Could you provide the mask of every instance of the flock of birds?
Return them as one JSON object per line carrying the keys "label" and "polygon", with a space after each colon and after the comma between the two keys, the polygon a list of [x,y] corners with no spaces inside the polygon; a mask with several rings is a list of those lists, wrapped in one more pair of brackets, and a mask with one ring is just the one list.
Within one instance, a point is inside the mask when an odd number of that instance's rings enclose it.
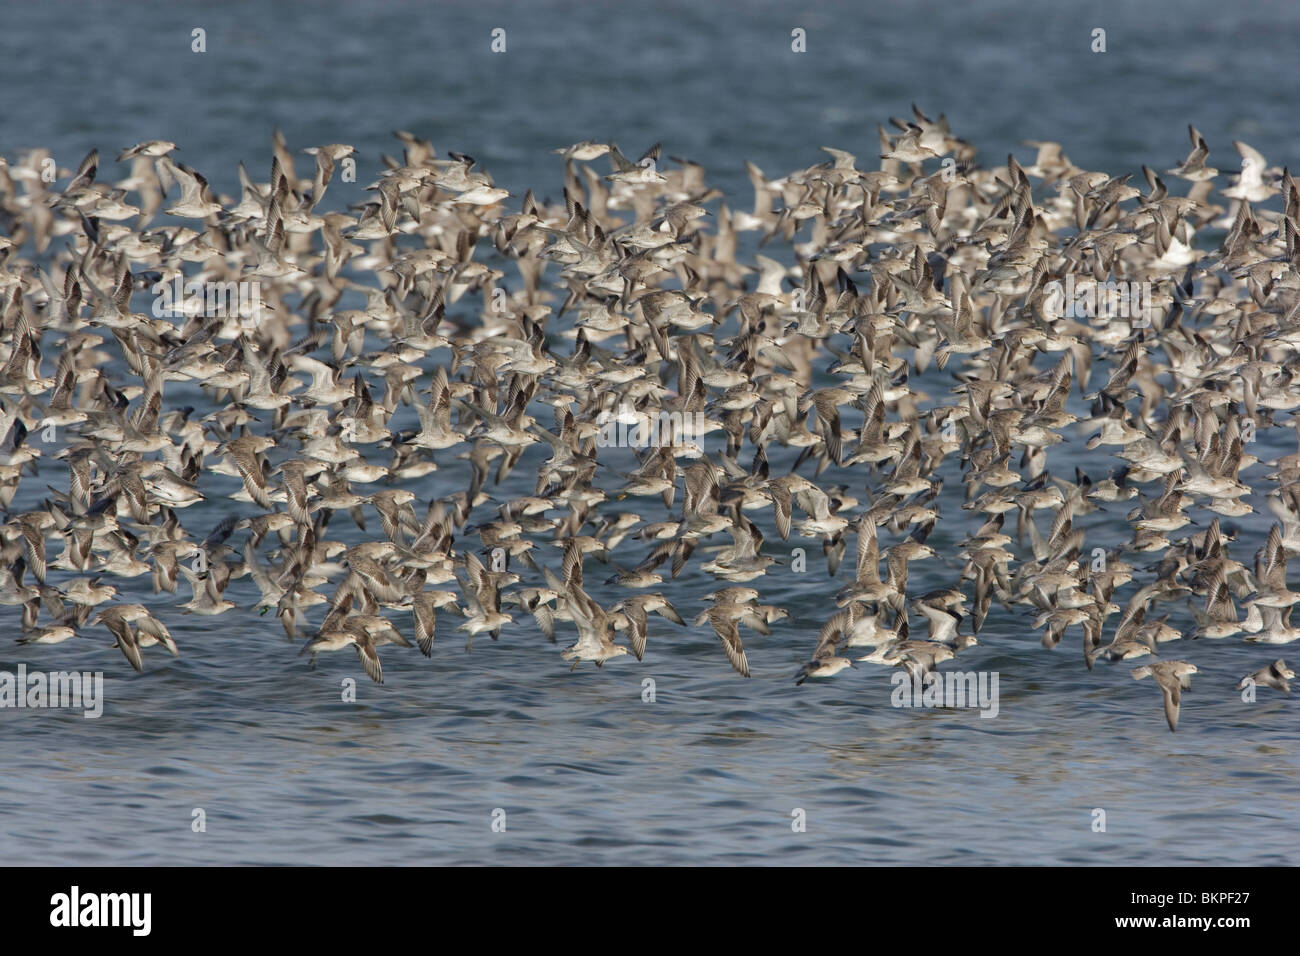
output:
{"label": "flock of birds", "polygon": [[[346,144],[311,148],[308,175],[277,132],[266,183],[240,169],[241,196],[218,196],[168,141],[143,142],[116,157],[129,174],[106,182],[96,153],[55,177],[42,150],[0,165],[0,507],[0,603],[21,608],[22,645],[55,645],[102,626],[137,672],[154,647],[181,652],[158,606],[120,601],[114,580],[151,575],[154,595],[189,585],[185,612],[217,616],[235,607],[226,586],[249,576],[290,640],[312,655],[353,647],[367,675],[381,682],[380,648],[393,644],[432,654],[439,613],[460,615],[467,638],[519,631],[525,613],[553,643],[562,627],[578,634],[561,656],[574,665],[645,653],[652,614],[684,628],[687,621],[657,588],[691,563],[721,582],[692,623],[711,628],[735,671],[750,676],[742,629],[768,635],[788,610],[762,602],[761,578],[784,570],[769,537],[819,539],[831,577],[854,540],[856,565],[797,680],[828,678],[862,660],[923,676],[973,646],[994,603],[1041,632],[1046,648],[1080,632],[1084,665],[1158,657],[1129,673],[1158,683],[1172,731],[1195,665],[1161,656],[1173,640],[1238,638],[1266,645],[1296,640],[1286,562],[1300,550],[1300,450],[1263,463],[1251,451],[1299,423],[1300,193],[1291,176],[1239,141],[1240,173],[1219,174],[1195,128],[1188,158],[1163,173],[1144,167],[1145,186],[1073,165],[1058,143],[1037,142],[1034,162],[981,167],[972,145],[914,107],[868,163],[833,148],[825,161],[774,179],[749,163],[753,208],[731,208],[697,163],[649,150],[634,162],[612,144],[585,141],[565,148],[562,202],[509,196],[465,154],[438,156],[428,142],[401,131],[402,158],[385,156],[378,181],[350,185],[342,211],[321,202],[356,156]],[[1149,282],[1149,317],[1063,311],[1051,285],[1069,276],[1075,290]],[[259,302],[251,313],[196,300],[161,318],[148,302],[174,281],[255,284]],[[954,559],[929,545],[946,480],[974,519]],[[1088,546],[1079,518],[1099,508],[1127,517],[1130,538],[1105,550]],[[1253,501],[1277,517],[1249,567],[1230,555]],[[1115,456],[1087,473],[1051,469],[1053,444],[1082,440]],[[215,475],[240,481],[215,529],[185,527],[184,509],[217,496]],[[645,447],[609,448],[608,423],[640,429],[663,420],[685,423]],[[937,558],[960,571],[947,589],[908,591],[909,565]],[[67,485],[18,493],[22,476],[40,472],[42,455],[66,464]],[[603,561],[622,597],[608,607],[588,594],[584,575]],[[1294,673],[1279,659],[1241,681],[1288,694]],[[504,495],[501,484],[526,455],[537,467],[533,494]],[[470,463],[470,485],[451,491],[433,473],[450,460]],[[366,533],[360,544],[338,541],[338,511]],[[1194,631],[1170,623],[1177,606],[1191,607]],[[206,407],[177,403],[169,388],[203,395]],[[1165,176],[1188,183],[1185,196],[1170,193]]]}

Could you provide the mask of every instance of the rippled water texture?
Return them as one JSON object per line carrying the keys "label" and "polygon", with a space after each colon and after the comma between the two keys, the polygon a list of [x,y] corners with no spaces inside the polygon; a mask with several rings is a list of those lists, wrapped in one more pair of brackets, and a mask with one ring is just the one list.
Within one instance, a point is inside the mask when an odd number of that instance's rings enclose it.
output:
{"label": "rippled water texture", "polygon": [[[272,619],[247,609],[258,595],[247,578],[230,586],[242,608],[216,618],[185,617],[148,593],[147,575],[132,587],[170,623],[184,654],[132,672],[104,634],[25,653],[0,641],[0,666],[105,670],[106,714],[97,721],[69,712],[0,711],[0,836],[10,863],[1161,863],[1280,864],[1300,818],[1296,702],[1266,691],[1249,707],[1232,690],[1238,678],[1277,655],[1234,639],[1179,647],[1199,668],[1176,735],[1166,729],[1156,687],[1127,678],[1127,664],[1083,669],[1075,630],[1055,653],[1042,650],[1025,614],[995,608],[963,666],[1000,672],[1000,714],[891,709],[888,670],[865,667],[820,684],[791,683],[853,561],[831,582],[813,540],[808,574],[774,573],[760,582],[765,600],[791,610],[769,637],[746,635],[754,679],[732,673],[708,628],[681,629],[653,618],[647,658],[572,672],[528,621],[466,654],[446,618],[431,660],[388,649],[383,687],[366,682],[351,654],[328,655],[310,672]],[[274,126],[296,147],[341,141],[358,146],[360,184],[378,176],[380,152],[401,153],[390,131],[406,127],[446,150],[469,152],[508,189],[560,196],[563,165],[546,150],[582,139],[615,139],[634,155],[651,142],[699,162],[739,208],[752,201],[743,161],[752,159],[772,176],[820,161],[822,144],[850,149],[868,169],[878,151],[875,125],[918,105],[947,117],[992,166],[1025,139],[1060,139],[1076,164],[1117,173],[1172,166],[1186,154],[1186,123],[1196,122],[1223,170],[1235,168],[1231,139],[1245,139],[1275,163],[1297,166],[1298,5],[1286,3],[920,3],[797,7],[769,4],[384,4],[223,4],[200,12],[178,5],[24,3],[5,10],[0,37],[0,153],[48,146],[62,167],[151,138],[169,139],[220,191],[236,192],[239,159],[265,181]],[[948,460],[941,521],[930,542],[947,555],[969,530],[955,459]],[[687,615],[717,583],[694,562],[664,590]],[[1090,545],[1111,546],[1128,535],[1121,505],[1083,518]],[[422,500],[465,487],[465,467],[454,462],[413,486]],[[1054,473],[1096,463],[1075,432],[1050,452]],[[32,508],[67,472],[47,459],[14,505]],[[913,566],[914,591],[956,583],[958,564],[929,561]],[[238,505],[221,498],[183,512],[185,525],[200,535]],[[532,448],[499,494],[530,492],[541,449]],[[1246,561],[1263,539],[1266,517],[1246,519],[1233,555]],[[1294,439],[1261,434],[1260,459],[1294,451]],[[952,381],[933,371],[915,383],[939,400]],[[357,705],[340,701],[341,678],[360,678]],[[489,53],[489,30],[507,28],[508,53]],[[1088,52],[1093,27],[1108,29],[1108,53]],[[808,30],[808,53],[790,53],[791,28]],[[207,54],[190,53],[190,29],[207,29]],[[168,385],[168,407],[203,396]],[[1107,810],[1107,833],[1092,833],[1092,808]],[[4,608],[4,634],[17,636],[17,608]],[[807,833],[791,832],[793,809],[807,811]],[[206,811],[206,833],[191,832],[192,809]],[[507,812],[506,833],[491,831],[493,809]],[[330,531],[360,540],[342,514]],[[655,679],[656,701],[642,702],[645,677]],[[596,585],[592,596],[609,603],[617,591]]]}

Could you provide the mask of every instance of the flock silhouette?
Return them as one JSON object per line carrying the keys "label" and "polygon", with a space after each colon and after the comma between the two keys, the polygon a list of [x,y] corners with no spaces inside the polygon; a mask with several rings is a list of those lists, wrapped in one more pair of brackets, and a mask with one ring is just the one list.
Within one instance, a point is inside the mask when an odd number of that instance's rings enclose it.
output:
{"label": "flock silhouette", "polygon": [[[750,676],[747,631],[807,647],[799,682],[838,675],[858,662],[903,668],[918,679],[976,646],[990,612],[1040,632],[1047,649],[1076,638],[1083,667],[1152,658],[1129,672],[1159,685],[1171,731],[1196,666],[1165,655],[1171,642],[1192,657],[1195,639],[1242,643],[1244,670],[1239,688],[1290,692],[1286,661],[1244,661],[1254,645],[1294,641],[1287,561],[1300,550],[1300,451],[1262,462],[1254,453],[1298,429],[1300,196],[1288,170],[1235,142],[1241,170],[1223,174],[1209,165],[1211,149],[1195,127],[1186,160],[1140,179],[1076,167],[1059,143],[1033,142],[1023,160],[983,165],[969,142],[916,109],[880,130],[878,156],[825,149],[829,159],[773,179],[751,163],[752,206],[734,205],[705,179],[705,169],[653,147],[632,161],[613,144],[585,141],[556,151],[557,199],[510,195],[471,158],[399,131],[401,158],[384,156],[375,181],[347,187],[342,209],[321,205],[361,159],[349,145],[293,152],[278,133],[261,183],[241,165],[239,197],[218,196],[169,141],[142,142],[118,155],[116,180],[91,152],[74,172],[39,151],[0,162],[0,601],[20,620],[27,653],[76,638],[111,639],[136,671],[185,652],[182,614],[219,615],[236,607],[226,588],[247,576],[262,593],[257,604],[314,665],[318,654],[352,648],[369,677],[382,682],[381,648],[440,653],[450,615],[467,646],[479,635],[543,636],[576,668],[669,644],[687,626],[715,632],[730,667]],[[764,576],[789,572],[776,536],[820,541],[829,574],[840,579],[817,636],[792,627],[786,609],[763,602]],[[685,617],[662,592],[690,564],[720,581],[704,607]],[[1098,508],[1127,523],[1130,537],[1109,549],[1090,544],[1079,519]],[[216,527],[187,526],[185,510],[222,495],[214,476],[240,479]],[[954,569],[948,588],[909,590],[909,565],[939,558]],[[20,499],[19,483],[52,456],[67,479]],[[939,520],[963,523],[957,555],[926,543]],[[617,603],[593,599],[584,576],[602,562]],[[1277,519],[1259,541],[1233,522],[1267,510]],[[124,581],[151,575],[154,599],[127,604]],[[1062,442],[1093,452],[1086,470],[1061,468]],[[501,483],[525,460],[531,495],[504,494]],[[469,487],[447,488],[437,469],[467,460]],[[340,511],[358,525],[360,543],[345,545],[337,534]],[[944,481],[964,487],[963,501],[940,512]],[[181,405],[172,389],[201,390],[206,405]]]}

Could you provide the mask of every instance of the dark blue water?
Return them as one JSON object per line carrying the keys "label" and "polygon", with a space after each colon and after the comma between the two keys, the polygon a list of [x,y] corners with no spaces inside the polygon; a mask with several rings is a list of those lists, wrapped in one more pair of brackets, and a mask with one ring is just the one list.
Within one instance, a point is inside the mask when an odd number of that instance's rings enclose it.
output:
{"label": "dark blue water", "polygon": [[[1247,706],[1232,689],[1239,677],[1277,655],[1234,639],[1176,648],[1199,666],[1176,736],[1166,730],[1156,687],[1129,679],[1126,665],[1083,669],[1075,633],[1054,653],[1041,650],[1024,614],[995,609],[963,666],[1000,673],[1000,714],[892,709],[887,669],[865,667],[822,684],[792,685],[839,582],[827,579],[816,540],[806,575],[779,570],[760,581],[765,600],[791,610],[769,637],[746,635],[754,679],[745,681],[729,670],[711,631],[653,621],[647,658],[573,673],[528,621],[465,654],[445,616],[432,659],[386,650],[384,686],[365,681],[349,652],[308,670],[273,622],[250,609],[258,594],[247,579],[230,585],[241,608],[216,618],[187,617],[138,581],[123,593],[157,608],[184,651],[177,661],[150,655],[144,675],[133,673],[102,631],[55,648],[0,648],[0,666],[104,670],[107,705],[99,721],[68,712],[1,711],[0,833],[8,861],[32,863],[704,863],[1286,863],[1277,835],[1300,823],[1296,702],[1268,692]],[[1299,152],[1296,55],[1300,7],[1289,3],[911,4],[367,4],[23,4],[5,8],[0,36],[0,154],[44,147],[67,168],[96,146],[104,159],[138,140],[168,138],[219,190],[237,192],[236,162],[266,180],[274,127],[295,147],[343,141],[358,147],[358,183],[331,185],[331,202],[362,202],[400,128],[475,157],[508,190],[559,196],[563,164],[547,150],[583,139],[614,139],[633,155],[652,143],[704,165],[735,207],[750,204],[746,158],[774,176],[821,160],[823,144],[855,151],[868,169],[878,151],[876,125],[918,106],[946,116],[992,166],[1028,139],[1058,139],[1079,166],[1117,173],[1172,166],[1187,153],[1186,123],[1204,132],[1220,169],[1235,169],[1234,137],[1294,169]],[[663,590],[689,615],[717,583],[695,563]],[[1123,506],[1085,518],[1089,546],[1110,547],[1128,536]],[[414,486],[422,499],[464,488],[465,466],[452,461]],[[46,460],[14,504],[32,508],[67,472]],[[912,569],[916,590],[956,583],[957,563],[922,562]],[[1073,440],[1051,450],[1053,471],[1102,467]],[[196,535],[238,506],[220,499],[182,514]],[[530,450],[501,495],[530,490],[541,449]],[[1233,556],[1248,561],[1269,522],[1247,519]],[[970,527],[942,521],[930,542],[948,555]],[[948,461],[942,511],[961,515],[957,462]],[[1262,433],[1259,458],[1294,452],[1290,440]],[[357,704],[340,700],[343,678],[360,678]],[[1092,29],[1107,30],[1107,53],[1090,53]],[[807,53],[791,53],[791,29],[807,31]],[[193,28],[206,29],[207,53],[190,52]],[[506,29],[507,53],[489,51],[495,27]],[[1107,810],[1107,832],[1092,832],[1093,807]],[[917,382],[942,401],[950,380]],[[807,811],[807,832],[791,831],[794,808]],[[341,514],[330,531],[360,540]],[[206,833],[191,832],[194,809],[206,812]],[[229,494],[238,484],[213,475],[210,488]],[[619,592],[595,584],[592,595],[610,604]],[[506,811],[506,832],[491,830],[494,809]],[[662,513],[641,499],[635,509],[650,521]],[[655,680],[655,702],[641,699],[646,677]],[[17,636],[16,608],[2,618]],[[1191,627],[1185,607],[1170,622]]]}

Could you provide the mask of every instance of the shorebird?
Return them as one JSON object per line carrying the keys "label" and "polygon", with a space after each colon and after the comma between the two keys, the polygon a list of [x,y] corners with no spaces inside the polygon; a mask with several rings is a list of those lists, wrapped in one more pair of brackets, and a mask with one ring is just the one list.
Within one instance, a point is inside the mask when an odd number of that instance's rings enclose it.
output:
{"label": "shorebird", "polygon": [[705,596],[705,600],[712,600],[714,604],[697,615],[693,623],[697,628],[707,622],[721,641],[724,652],[734,669],[743,676],[751,677],[747,655],[738,629],[741,624],[765,634],[770,633],[769,622],[786,616],[784,609],[761,606],[756,604],[759,594],[755,588],[733,586],[723,588]]}
{"label": "shorebird", "polygon": [[1153,677],[1163,693],[1165,715],[1171,731],[1176,731],[1179,719],[1182,690],[1190,687],[1191,675],[1198,673],[1196,666],[1184,661],[1162,661],[1154,664],[1139,666],[1132,671],[1132,675],[1135,680],[1141,680],[1149,676]]}
{"label": "shorebird", "polygon": [[180,184],[182,192],[181,199],[166,211],[169,215],[195,219],[205,219],[222,211],[221,204],[207,197],[211,195],[207,181],[203,176],[191,168],[164,158],[165,167]]}
{"label": "shorebird", "polygon": [[[465,557],[465,573],[456,575],[461,587],[461,592],[471,613],[463,624],[457,629],[467,631],[466,651],[470,650],[473,638],[477,633],[488,632],[492,640],[498,640],[502,626],[513,621],[513,616],[501,612],[501,597],[496,572],[489,572],[472,552],[466,552]],[[570,601],[568,606],[573,607],[575,603]]]}
{"label": "shorebird", "polygon": [[53,625],[51,626],[37,628],[24,632],[15,642],[21,645],[49,645],[58,644],[70,639],[76,635],[76,629],[67,625]]}
{"label": "shorebird", "polygon": [[165,156],[177,148],[175,143],[159,140],[150,140],[122,150],[117,157],[117,163],[139,156],[154,158]]}
{"label": "shorebird", "polygon": [[831,618],[820,632],[819,639],[811,660],[802,667],[796,678],[796,684],[801,684],[811,677],[819,679],[833,676],[845,668],[855,666],[849,657],[839,656],[838,652],[847,637],[844,618],[839,616]]}
{"label": "shorebird", "polygon": [[955,645],[959,640],[957,629],[963,620],[964,596],[960,591],[946,590],[927,593],[913,603],[913,607],[927,620],[929,627],[927,638],[931,642]]}
{"label": "shorebird", "polygon": [[615,630],[613,617],[588,595],[576,582],[571,582],[567,587],[546,568],[547,584],[555,591],[568,610],[568,616],[578,629],[579,640],[561,653],[562,659],[574,661],[570,670],[574,670],[584,661],[590,661],[600,668],[608,660],[627,654],[628,647],[612,643]]}
{"label": "shorebird", "polygon": [[1264,547],[1257,556],[1256,567],[1256,580],[1258,584],[1258,591],[1249,604],[1267,608],[1282,609],[1290,607],[1300,601],[1300,593],[1292,592],[1287,588],[1286,575],[1287,557],[1283,546],[1280,526],[1274,525],[1270,531]]}
{"label": "shorebird", "polygon": [[1186,159],[1177,167],[1167,170],[1167,173],[1192,182],[1198,182],[1213,178],[1219,171],[1206,165],[1209,149],[1204,138],[1194,126],[1189,125],[1188,129],[1192,147]]}
{"label": "shorebird", "polygon": [[[652,146],[635,160],[594,139],[563,146],[563,191],[507,192],[473,159],[399,130],[400,157],[386,158],[354,207],[330,188],[354,147],[337,142],[295,151],[277,131],[261,182],[240,164],[237,200],[217,196],[173,142],[152,139],[117,154],[128,175],[113,182],[92,149],[57,191],[44,181],[40,150],[0,166],[0,508],[0,607],[10,607],[24,648],[60,644],[101,623],[136,670],[155,643],[175,653],[173,611],[131,602],[190,583],[186,613],[218,615],[246,602],[316,654],[352,646],[368,676],[382,681],[379,648],[408,642],[384,615],[412,624],[413,644],[431,655],[439,609],[461,613],[467,638],[513,634],[526,612],[548,638],[573,625],[578,640],[555,649],[571,665],[646,654],[651,613],[682,623],[675,607],[701,570],[722,580],[699,616],[739,674],[751,674],[749,654],[785,654],[795,638],[773,596],[793,587],[823,597],[818,644],[798,680],[844,672],[853,646],[873,661],[924,673],[1014,621],[1041,628],[1046,646],[1081,628],[1085,664],[1150,656],[1186,632],[1247,663],[1245,644],[1300,640],[1285,565],[1300,549],[1299,191],[1289,171],[1238,140],[1241,169],[1219,190],[1207,140],[1192,126],[1190,154],[1167,174],[1190,181],[1179,196],[1150,165],[1140,179],[1077,167],[1053,141],[984,165],[968,141],[917,108],[879,131],[879,168],[832,146],[810,167],[775,176],[747,163],[753,207],[712,188],[701,165]],[[1251,569],[1228,554],[1254,535],[1261,500],[1276,519]],[[1149,668],[1175,706],[1190,665],[1162,661]],[[185,517],[227,500],[210,534]],[[852,534],[858,546],[851,576],[838,568]],[[909,610],[925,619],[927,641],[909,636]],[[745,627],[770,638],[746,649]],[[588,591],[583,572],[607,564]],[[558,574],[539,555],[560,552]]]}
{"label": "shorebird", "polygon": [[1111,642],[1105,646],[1086,646],[1085,659],[1088,669],[1092,669],[1094,661],[1099,657],[1104,657],[1109,661],[1130,660],[1155,653],[1157,645],[1155,632],[1148,628],[1143,628],[1143,622],[1147,607],[1144,602],[1132,602],[1127,608]]}
{"label": "shorebird", "polygon": [[319,653],[340,650],[351,645],[355,648],[360,662],[367,675],[376,683],[383,683],[382,665],[377,652],[377,644],[365,622],[355,617],[347,617],[333,622],[327,621],[304,646],[299,654],[311,652],[311,667],[315,667],[316,657]]}
{"label": "shorebird", "polygon": [[1290,697],[1291,691],[1289,681],[1295,678],[1295,674],[1285,663],[1284,659],[1278,659],[1269,665],[1243,677],[1237,686],[1238,691],[1250,686],[1264,686],[1279,690]]}
{"label": "shorebird", "polygon": [[[647,640],[648,613],[655,612],[679,625],[685,625],[685,621],[669,601],[662,594],[645,594],[626,598],[614,605],[610,610],[619,615],[626,623],[632,650],[638,661],[643,659]],[[616,617],[616,628],[621,623]]]}
{"label": "shorebird", "polygon": [[159,644],[163,645],[173,656],[177,656],[179,651],[167,628],[139,604],[123,604],[113,606],[100,611],[91,622],[105,625],[116,639],[112,647],[119,648],[137,673],[143,670],[142,648]]}

